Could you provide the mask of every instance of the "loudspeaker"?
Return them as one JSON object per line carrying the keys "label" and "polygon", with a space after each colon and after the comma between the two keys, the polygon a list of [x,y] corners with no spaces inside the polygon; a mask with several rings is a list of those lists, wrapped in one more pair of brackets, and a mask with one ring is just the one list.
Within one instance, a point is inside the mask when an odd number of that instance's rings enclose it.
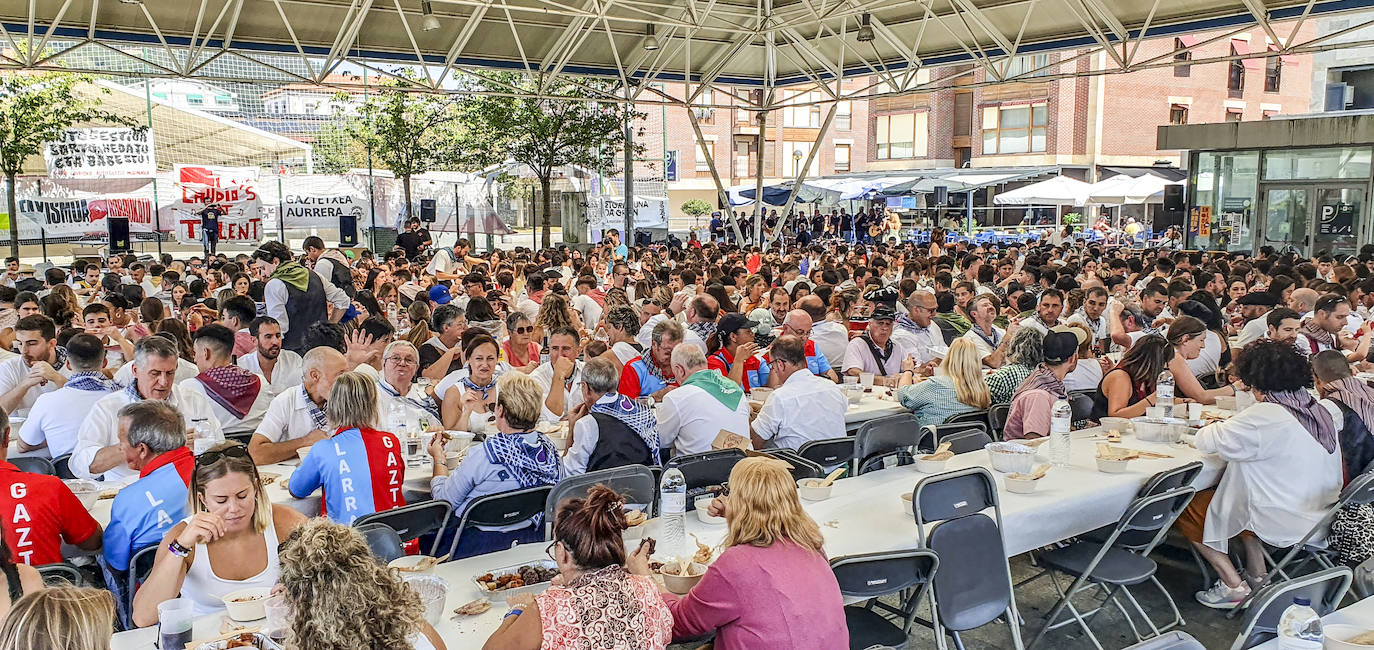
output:
{"label": "loudspeaker", "polygon": [[1184,187],[1181,185],[1166,185],[1164,188],[1163,201],[1163,209],[1166,211],[1174,211],[1181,212],[1185,210],[1183,193]]}
{"label": "loudspeaker", "polygon": [[339,235],[340,243],[340,247],[353,247],[358,245],[357,224],[358,219],[356,214],[347,213],[340,216]]}
{"label": "loudspeaker", "polygon": [[428,223],[432,223],[436,222],[436,212],[437,204],[435,199],[420,199],[420,221]]}
{"label": "loudspeaker", "polygon": [[106,216],[109,239],[109,249],[110,253],[126,253],[131,252],[130,229],[128,217]]}
{"label": "loudspeaker", "polygon": [[948,201],[948,190],[947,186],[934,186],[934,203],[937,205],[946,205]]}

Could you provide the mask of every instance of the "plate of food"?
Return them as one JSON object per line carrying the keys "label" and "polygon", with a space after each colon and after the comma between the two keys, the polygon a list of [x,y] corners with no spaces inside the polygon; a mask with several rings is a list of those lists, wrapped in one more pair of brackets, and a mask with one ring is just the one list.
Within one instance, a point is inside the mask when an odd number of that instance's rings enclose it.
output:
{"label": "plate of food", "polygon": [[554,576],[558,575],[556,564],[551,560],[544,560],[522,565],[498,568],[473,578],[474,583],[483,596],[490,598],[502,598],[521,593],[538,593],[546,589]]}
{"label": "plate of food", "polygon": [[267,635],[259,631],[236,631],[223,638],[209,640],[193,646],[196,650],[227,650],[236,648],[260,650],[282,650],[282,646],[275,642]]}

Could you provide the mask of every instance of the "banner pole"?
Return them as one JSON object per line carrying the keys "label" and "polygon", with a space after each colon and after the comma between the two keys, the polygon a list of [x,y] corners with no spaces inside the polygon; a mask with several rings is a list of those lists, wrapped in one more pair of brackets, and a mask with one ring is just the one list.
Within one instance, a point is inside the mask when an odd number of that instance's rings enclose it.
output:
{"label": "banner pole", "polygon": [[[48,262],[48,258],[46,236],[45,234],[46,230],[45,225],[46,219],[39,222],[40,230],[40,239],[43,258],[45,263]],[[37,194],[39,198],[42,198],[42,180],[37,178]],[[17,214],[11,218],[18,218]]]}
{"label": "banner pole", "polygon": [[[154,225],[154,231],[159,259],[157,263],[161,263],[161,258],[163,251],[162,233],[160,227],[160,216],[158,210],[158,191],[156,162],[154,162],[153,175],[153,197],[152,201]],[[145,103],[147,126],[149,133],[150,154],[156,159],[156,154],[153,136],[153,124],[151,108],[151,100],[149,79],[145,78]]]}
{"label": "banner pole", "polygon": [[279,212],[278,211],[279,234],[280,240],[284,245],[286,242],[284,223],[284,200],[282,180],[279,172],[277,178],[278,184]]}

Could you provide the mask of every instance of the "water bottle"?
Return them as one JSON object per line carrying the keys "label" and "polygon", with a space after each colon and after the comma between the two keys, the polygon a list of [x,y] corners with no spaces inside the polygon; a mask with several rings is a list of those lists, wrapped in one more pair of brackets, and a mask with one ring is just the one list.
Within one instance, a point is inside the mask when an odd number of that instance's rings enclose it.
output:
{"label": "water bottle", "polygon": [[388,425],[390,432],[403,437],[407,432],[406,416],[404,408],[398,401],[393,400],[390,405],[388,417]]}
{"label": "water bottle", "polygon": [[1321,619],[1310,606],[1310,599],[1302,597],[1296,597],[1291,606],[1284,610],[1277,628],[1277,645],[1280,650],[1321,650],[1324,644],[1324,636]]}
{"label": "water bottle", "polygon": [[1071,426],[1072,412],[1070,405],[1062,396],[1054,402],[1051,412],[1051,425],[1049,449],[1048,453],[1050,461],[1056,466],[1061,467],[1067,466],[1069,462],[1071,438],[1070,430]]}
{"label": "water bottle", "polygon": [[399,325],[399,310],[397,304],[394,302],[388,302],[387,307],[386,306],[388,320],[394,325]]}
{"label": "water bottle", "polygon": [[1163,409],[1165,417],[1171,417],[1173,407],[1175,382],[1171,371],[1165,369],[1159,374],[1156,386],[1157,406]]}
{"label": "water bottle", "polygon": [[667,468],[663,474],[661,481],[660,513],[662,525],[661,532],[662,538],[659,543],[660,554],[666,558],[690,557],[692,553],[688,548],[685,528],[686,496],[686,483],[682,472],[676,468]]}

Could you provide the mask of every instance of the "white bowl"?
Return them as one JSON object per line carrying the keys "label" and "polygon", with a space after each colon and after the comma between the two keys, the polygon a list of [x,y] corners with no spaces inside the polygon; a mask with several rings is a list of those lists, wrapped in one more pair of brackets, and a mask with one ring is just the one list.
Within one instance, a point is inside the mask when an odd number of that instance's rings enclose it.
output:
{"label": "white bowl", "polygon": [[1097,457],[1096,462],[1098,470],[1105,473],[1122,473],[1126,471],[1130,460],[1122,460],[1108,459]]}
{"label": "white bowl", "polygon": [[1131,420],[1127,418],[1113,417],[1103,417],[1100,421],[1100,425],[1104,431],[1108,431],[1115,430],[1122,433],[1126,433],[1133,430]]}
{"label": "white bowl", "polygon": [[908,492],[901,495],[901,500],[906,514],[914,517],[913,494]]}
{"label": "white bowl", "polygon": [[707,496],[703,497],[699,497],[694,501],[695,511],[698,518],[702,523],[717,525],[726,523],[725,518],[713,516],[709,514],[709,506],[714,498],[713,496]]}
{"label": "white bowl", "polygon": [[988,452],[994,470],[1003,473],[1030,473],[1034,464],[1035,454],[1035,448],[1012,441],[988,443],[985,448]]}
{"label": "white bowl", "polygon": [[1019,478],[1013,478],[1009,476],[1003,476],[1004,485],[1009,492],[1021,494],[1029,494],[1034,492],[1039,481],[1038,480]]}
{"label": "white bowl", "polygon": [[1359,644],[1351,643],[1347,640],[1369,631],[1370,626],[1342,624],[1323,624],[1323,630],[1325,638],[1323,649],[1328,650],[1367,650],[1374,648],[1374,644]]}
{"label": "white bowl", "polygon": [[771,395],[773,391],[773,388],[759,387],[757,388],[753,388],[750,393],[750,400],[761,403],[765,403]]}
{"label": "white bowl", "polygon": [[706,566],[693,561],[689,566],[689,576],[677,575],[678,562],[674,560],[666,563],[660,570],[660,575],[666,588],[672,593],[679,595],[686,595],[700,581],[706,570]]}
{"label": "white bowl", "polygon": [[239,622],[252,621],[265,618],[266,614],[265,606],[272,589],[268,587],[258,587],[239,590],[227,594],[222,598],[231,619]]}
{"label": "white bowl", "polygon": [[439,577],[431,575],[415,575],[404,578],[404,583],[418,594],[425,611],[425,619],[431,626],[439,624],[443,616],[443,612],[449,590],[449,585],[447,581]]}
{"label": "white bowl", "polygon": [[303,462],[313,447],[313,445],[298,448],[296,453],[299,459],[299,460]]}
{"label": "white bowl", "polygon": [[98,500],[101,492],[100,484],[94,481],[87,479],[68,479],[63,481],[65,485],[69,488],[87,510],[93,507]]}
{"label": "white bowl", "polygon": [[416,565],[432,556],[420,555],[413,555],[397,558],[386,565],[390,568],[400,569],[402,576],[422,575],[433,574],[435,565],[426,570],[412,570]]}
{"label": "white bowl", "polygon": [[833,484],[822,487],[818,485],[824,481],[820,478],[810,478],[797,481],[799,495],[802,499],[810,501],[819,501],[827,499],[831,496]]}
{"label": "white bowl", "polygon": [[475,434],[468,431],[453,430],[444,432],[450,438],[449,441],[445,446],[446,450],[451,451],[459,451],[466,448],[472,444]]}
{"label": "white bowl", "polygon": [[458,451],[446,451],[444,464],[447,469],[452,470],[456,470],[465,456],[464,452]]}
{"label": "white bowl", "polygon": [[944,471],[949,459],[937,460],[933,460],[920,457],[914,459],[915,467],[917,471],[930,474],[937,473]]}
{"label": "white bowl", "polygon": [[1235,411],[1237,406],[1237,396],[1229,395],[1227,396],[1216,396],[1214,399],[1214,405],[1219,409]]}
{"label": "white bowl", "polygon": [[1138,418],[1133,420],[1136,436],[1140,440],[1146,442],[1152,442],[1169,443],[1176,442],[1186,429],[1185,421],[1167,418],[1162,421],[1153,421],[1146,418]]}

